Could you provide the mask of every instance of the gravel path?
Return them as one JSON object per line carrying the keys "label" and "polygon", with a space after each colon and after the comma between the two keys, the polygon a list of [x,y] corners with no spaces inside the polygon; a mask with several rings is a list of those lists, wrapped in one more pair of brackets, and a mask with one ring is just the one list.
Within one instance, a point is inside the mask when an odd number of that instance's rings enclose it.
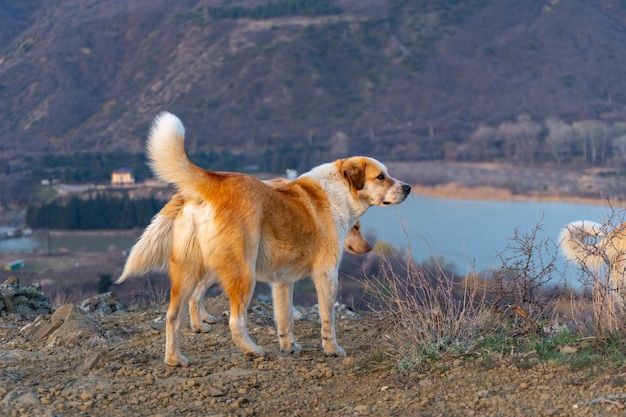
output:
{"label": "gravel path", "polygon": [[[34,319],[10,315],[0,318],[0,416],[392,416],[589,416],[626,415],[626,366],[609,368],[599,365],[576,369],[554,363],[538,363],[531,358],[496,358],[488,363],[469,358],[457,358],[428,373],[399,374],[390,362],[383,359],[381,337],[371,316],[341,308],[338,314],[337,337],[348,353],[348,358],[327,358],[321,353],[316,308],[303,309],[304,319],[296,324],[296,336],[304,350],[295,356],[278,352],[270,305],[253,299],[250,314],[250,333],[269,353],[264,359],[244,358],[231,341],[227,321],[227,302],[222,296],[205,300],[208,311],[221,318],[209,334],[195,334],[185,324],[182,339],[182,349],[192,362],[188,368],[171,368],[162,363],[164,344],[163,319],[165,306],[130,312],[118,311],[110,315],[86,314],[75,306],[55,330],[33,337],[33,326],[22,329]],[[44,316],[38,322],[50,325],[50,317]]]}

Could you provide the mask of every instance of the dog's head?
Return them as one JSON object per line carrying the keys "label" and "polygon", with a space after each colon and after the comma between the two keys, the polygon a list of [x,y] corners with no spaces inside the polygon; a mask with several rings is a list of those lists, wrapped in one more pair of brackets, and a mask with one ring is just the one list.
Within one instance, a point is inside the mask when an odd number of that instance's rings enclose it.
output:
{"label": "dog's head", "polygon": [[371,251],[372,247],[364,236],[361,232],[361,228],[360,221],[357,221],[353,227],[349,230],[344,241],[344,249],[348,252],[355,255],[363,255]]}
{"label": "dog's head", "polygon": [[386,167],[380,162],[372,158],[364,157],[352,157],[336,161],[337,167],[343,178],[348,184],[352,193],[360,200],[366,201],[369,205],[383,206],[400,204],[405,200],[411,191],[411,187],[407,184],[397,180],[389,175]]}

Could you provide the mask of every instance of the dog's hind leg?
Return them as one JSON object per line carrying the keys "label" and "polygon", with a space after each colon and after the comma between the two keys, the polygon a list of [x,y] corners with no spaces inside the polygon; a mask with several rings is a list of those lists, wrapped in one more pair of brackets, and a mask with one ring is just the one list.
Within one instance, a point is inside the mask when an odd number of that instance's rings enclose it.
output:
{"label": "dog's hind leg", "polygon": [[181,354],[180,343],[180,333],[181,321],[183,310],[187,303],[196,286],[197,280],[196,275],[191,272],[189,265],[171,260],[169,270],[171,282],[170,302],[166,316],[166,331],[165,364],[172,366],[186,366],[190,363],[187,358]]}
{"label": "dog's hind leg", "polygon": [[293,283],[271,283],[272,295],[274,306],[274,315],[278,333],[280,349],[281,351],[291,353],[301,351],[301,347],[295,342],[293,329],[294,329],[294,309],[292,308],[293,302]]}
{"label": "dog's hind leg", "polygon": [[229,324],[233,341],[246,356],[254,356],[261,357],[265,355],[263,349],[252,341],[247,332],[247,309],[251,300],[255,285],[254,272],[253,267],[247,267],[237,271],[232,266],[226,271],[218,271],[218,275],[223,288],[230,300],[230,313]]}
{"label": "dog's hind leg", "polygon": [[213,324],[217,322],[217,318],[208,313],[202,302],[207,289],[216,282],[216,277],[214,273],[209,273],[202,279],[193,292],[189,301],[189,308],[190,324],[193,331],[197,333],[209,332],[211,328],[210,324]]}
{"label": "dog's hind leg", "polygon": [[335,322],[334,305],[338,288],[338,279],[336,271],[318,271],[311,275],[317,292],[319,311],[322,326],[321,331],[323,351],[326,356],[346,356],[344,349],[337,343],[335,331]]}

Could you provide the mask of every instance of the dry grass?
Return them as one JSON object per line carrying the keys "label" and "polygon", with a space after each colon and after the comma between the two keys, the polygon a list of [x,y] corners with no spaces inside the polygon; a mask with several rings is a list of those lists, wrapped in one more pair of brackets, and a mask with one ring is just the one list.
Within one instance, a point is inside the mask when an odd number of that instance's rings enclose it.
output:
{"label": "dry grass", "polygon": [[461,279],[445,271],[438,259],[433,260],[427,268],[412,261],[411,256],[397,252],[382,254],[382,268],[378,275],[369,277],[365,284],[372,297],[372,308],[384,325],[383,340],[387,342],[386,350],[400,369],[408,371],[445,363],[445,359],[473,356],[487,358],[495,354],[508,354],[520,357],[531,355],[558,356],[564,344],[590,346],[580,341],[594,339],[593,348],[610,351],[622,360],[626,327],[626,313],[623,300],[615,298],[615,292],[607,289],[606,279],[590,276],[590,270],[581,276],[580,288],[571,289],[559,283],[565,274],[555,267],[558,255],[558,245],[548,237],[542,237],[542,227],[539,223],[528,235],[515,231],[510,244],[500,255],[502,266],[489,277],[480,276],[474,272]]}
{"label": "dry grass", "polygon": [[167,275],[159,273],[152,273],[139,277],[134,277],[126,286],[126,290],[122,296],[127,303],[137,307],[141,307],[149,305],[159,305],[169,302],[170,286]]}
{"label": "dry grass", "polygon": [[457,297],[459,283],[439,267],[439,263],[433,263],[437,268],[433,273],[422,268],[413,263],[410,257],[406,257],[403,271],[401,273],[392,267],[392,261],[385,257],[381,274],[366,281],[365,286],[374,299],[373,310],[386,326],[383,339],[388,343],[387,352],[396,359],[402,369],[408,369],[421,366],[439,359],[447,354],[470,354],[474,352],[480,339],[479,335],[488,333],[496,324],[497,318],[487,303],[486,291],[478,285],[464,285],[461,298]]}
{"label": "dry grass", "polygon": [[45,292],[49,298],[51,306],[56,309],[57,308],[64,305],[77,303],[90,297],[96,294],[91,291],[87,291],[78,287],[67,287],[54,285],[56,286],[51,286],[45,289]]}

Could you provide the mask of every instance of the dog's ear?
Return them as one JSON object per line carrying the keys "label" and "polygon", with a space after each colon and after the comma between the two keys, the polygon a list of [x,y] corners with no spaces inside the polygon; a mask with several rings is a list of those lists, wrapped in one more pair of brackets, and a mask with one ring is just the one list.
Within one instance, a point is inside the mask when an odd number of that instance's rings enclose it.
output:
{"label": "dog's ear", "polygon": [[365,163],[362,161],[356,161],[348,159],[343,161],[341,168],[342,175],[355,190],[360,190],[364,187],[365,183]]}

